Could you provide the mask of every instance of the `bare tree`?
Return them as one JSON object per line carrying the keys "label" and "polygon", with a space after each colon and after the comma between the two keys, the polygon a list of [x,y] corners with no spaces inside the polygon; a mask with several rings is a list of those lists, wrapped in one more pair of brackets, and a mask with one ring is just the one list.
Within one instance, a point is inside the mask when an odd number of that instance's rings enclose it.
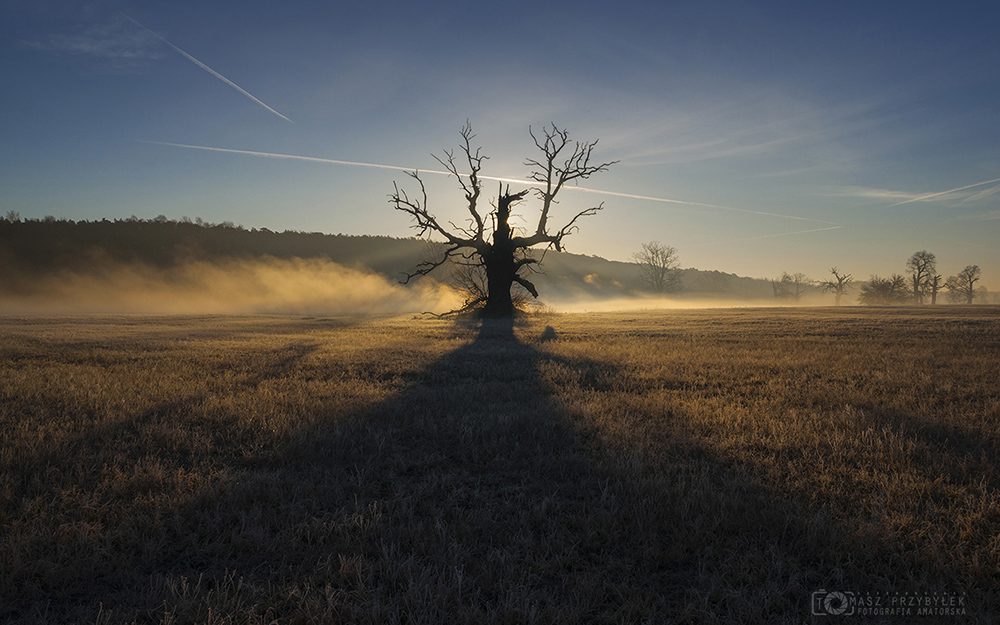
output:
{"label": "bare tree", "polygon": [[681,273],[677,251],[674,247],[662,245],[658,240],[642,245],[641,250],[633,255],[633,259],[639,266],[642,280],[654,292],[659,293],[679,291],[681,287]]}
{"label": "bare tree", "polygon": [[770,280],[771,284],[771,289],[774,293],[774,299],[787,299],[791,296],[790,285],[792,281],[792,277],[786,273],[784,273],[776,280]]}
{"label": "bare tree", "polygon": [[784,271],[778,279],[770,281],[776,299],[793,299],[798,300],[801,296],[808,288],[812,284],[812,280],[802,273],[789,274]]}
{"label": "bare tree", "polygon": [[964,299],[966,304],[972,304],[976,293],[974,285],[981,277],[981,273],[980,268],[976,265],[968,265],[958,275],[949,277],[944,286],[949,289],[950,299],[960,301]]}
{"label": "bare tree", "polygon": [[918,251],[909,258],[906,264],[907,271],[911,271],[913,302],[921,305],[924,301],[924,294],[932,275],[936,273],[936,258],[934,254],[926,251]]}
{"label": "bare tree", "polygon": [[904,304],[910,299],[911,295],[908,291],[906,277],[894,273],[890,278],[882,278],[876,275],[872,275],[869,281],[861,285],[861,293],[859,297],[859,303],[867,305],[895,305]]}
{"label": "bare tree", "polygon": [[520,285],[534,297],[538,297],[537,288],[523,275],[526,268],[541,261],[527,252],[530,248],[541,245],[561,252],[564,238],[577,230],[577,222],[580,218],[593,215],[603,208],[603,204],[581,210],[559,230],[551,230],[548,223],[554,200],[566,184],[589,178],[593,174],[604,171],[616,162],[592,163],[592,152],[598,142],[571,142],[567,131],[554,126],[544,127],[539,135],[529,129],[529,133],[542,154],[540,158],[526,160],[525,164],[533,169],[528,177],[539,185],[535,190],[542,204],[535,231],[529,234],[519,234],[509,223],[512,209],[525,199],[530,189],[513,192],[501,183],[493,210],[485,214],[479,204],[482,188],[480,172],[487,157],[481,154],[481,149],[472,145],[473,135],[471,124],[467,122],[460,132],[462,139],[458,158],[469,173],[462,173],[454,151],[444,151],[444,158],[435,157],[458,181],[465,196],[469,216],[464,225],[449,224],[446,228],[429,209],[425,186],[417,171],[408,174],[419,183],[420,195],[412,198],[395,184],[390,200],[394,208],[410,215],[419,234],[441,235],[445,241],[443,252],[437,259],[423,262],[404,281],[427,274],[454,258],[483,267],[486,276],[485,293],[468,301],[461,311],[481,308],[484,317],[511,317],[516,313],[511,293],[514,284]]}
{"label": "bare tree", "polygon": [[843,295],[846,294],[849,285],[852,281],[852,274],[840,274],[836,266],[830,269],[833,278],[819,283],[825,293],[832,291],[835,295],[835,305],[839,306]]}

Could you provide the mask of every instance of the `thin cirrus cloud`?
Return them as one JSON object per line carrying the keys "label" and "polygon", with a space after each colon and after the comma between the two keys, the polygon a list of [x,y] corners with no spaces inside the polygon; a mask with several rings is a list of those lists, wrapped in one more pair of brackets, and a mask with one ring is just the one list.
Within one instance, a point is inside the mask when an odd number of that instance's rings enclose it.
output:
{"label": "thin cirrus cloud", "polygon": [[957,219],[968,221],[993,221],[1000,220],[1000,210],[991,210],[985,212],[969,215],[962,216]]}
{"label": "thin cirrus cloud", "polygon": [[122,16],[105,23],[92,25],[81,31],[74,34],[54,34],[44,39],[24,42],[29,48],[57,53],[89,58],[98,62],[106,69],[125,72],[138,71],[146,61],[163,57],[158,40],[148,29],[138,31]]}
{"label": "thin cirrus cloud", "polygon": [[[589,193],[664,203],[685,205],[746,213],[763,216],[826,224],[824,228],[768,236],[781,236],[834,229],[842,227],[834,222],[798,216],[675,199],[610,191],[574,186],[570,186],[565,189]],[[184,144],[167,142],[143,141],[145,143],[191,149],[245,155],[264,158],[284,159],[352,166],[366,167],[410,172],[414,172],[416,168],[382,164],[350,161],[295,155]],[[528,180],[480,175],[481,179],[534,186],[536,182]],[[423,173],[451,176],[451,172],[439,170],[418,170]]]}
{"label": "thin cirrus cloud", "polygon": [[975,193],[962,193],[971,189],[993,184],[1000,183],[1000,178],[958,187],[944,191],[929,193],[918,193],[880,188],[858,187],[848,187],[839,191],[835,195],[866,198],[883,201],[893,201],[886,207],[894,207],[916,202],[925,202],[933,200],[942,201],[958,201],[962,204],[972,203],[989,197],[1000,192],[1000,185],[979,191]]}
{"label": "thin cirrus cloud", "polygon": [[204,70],[225,83],[278,117],[293,123],[291,119],[280,113],[257,98],[221,74],[178,47],[159,34],[129,16],[122,13],[121,15],[147,32],[150,33],[165,43],[177,52]]}
{"label": "thin cirrus cloud", "polygon": [[977,187],[983,186],[1000,182],[1000,178],[990,180],[976,183],[944,191],[929,194],[925,194],[890,205],[891,206],[898,206],[909,203],[919,201],[923,201],[944,196]]}

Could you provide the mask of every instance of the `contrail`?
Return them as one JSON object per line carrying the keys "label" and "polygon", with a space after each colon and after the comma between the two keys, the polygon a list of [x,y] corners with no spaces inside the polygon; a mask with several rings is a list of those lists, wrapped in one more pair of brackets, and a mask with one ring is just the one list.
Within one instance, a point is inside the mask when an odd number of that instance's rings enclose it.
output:
{"label": "contrail", "polygon": [[[241,154],[266,158],[285,159],[343,165],[367,167],[411,172],[416,171],[412,168],[380,164],[339,160],[295,155],[223,148],[154,141],[140,141],[150,144],[227,153]],[[420,172],[451,176],[450,171],[420,170]],[[506,179],[489,178],[493,180],[509,181]],[[520,181],[508,180],[515,183]]]}
{"label": "contrail", "polygon": [[[411,172],[418,171],[413,168],[399,166],[340,160],[296,155],[233,149],[154,141],[142,141],[143,143],[209,151],[247,155],[266,158],[285,159],[353,166],[357,166]],[[809,232],[839,228],[841,226],[832,222],[810,218],[711,204],[657,197],[616,192],[567,185],[564,189],[611,196],[666,203],[686,205],[741,212],[759,215],[827,224],[831,227],[805,231]],[[532,186],[537,185],[537,181],[479,175],[480,179],[521,184]],[[418,170],[423,173],[452,176],[451,172],[439,170]]]}
{"label": "contrail", "polygon": [[154,35],[186,58],[194,63],[198,66],[224,82],[264,108],[281,118],[293,123],[290,119],[275,110],[227,78],[200,61],[175,45],[156,32],[150,29],[131,17],[122,13],[121,15],[135,24]]}
{"label": "contrail", "polygon": [[925,195],[913,198],[889,205],[889,207],[897,206],[913,202],[920,201],[944,195],[955,192],[989,184],[1000,182],[1000,178],[996,179],[969,185],[949,190]]}

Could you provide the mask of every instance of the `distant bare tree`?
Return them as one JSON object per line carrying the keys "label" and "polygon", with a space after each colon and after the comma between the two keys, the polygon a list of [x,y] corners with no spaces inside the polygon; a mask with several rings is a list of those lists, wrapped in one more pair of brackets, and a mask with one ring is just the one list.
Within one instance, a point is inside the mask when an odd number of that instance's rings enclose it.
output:
{"label": "distant bare tree", "polygon": [[945,286],[949,291],[950,299],[960,301],[964,299],[966,304],[972,304],[976,293],[974,285],[981,277],[981,273],[980,268],[976,265],[968,265],[956,276],[952,276],[947,279]]}
{"label": "distant bare tree", "polygon": [[785,272],[777,279],[773,279],[769,280],[772,287],[773,294],[775,299],[786,299],[792,296],[790,287],[791,281],[791,276]]}
{"label": "distant bare tree", "polygon": [[935,273],[936,269],[936,258],[934,254],[924,250],[915,253],[907,260],[906,267],[911,274],[913,301],[917,304],[924,304],[924,294],[928,286],[928,282]]}
{"label": "distant bare tree", "polygon": [[633,259],[639,266],[643,282],[654,292],[659,293],[679,291],[681,287],[681,273],[677,251],[674,247],[664,245],[658,241],[643,244],[641,250],[633,255]]}
{"label": "distant bare tree", "polygon": [[832,291],[835,295],[835,305],[839,307],[842,296],[846,293],[848,286],[852,281],[852,274],[839,274],[837,267],[833,267],[830,271],[834,278],[819,283],[825,293]]}
{"label": "distant bare tree", "polygon": [[465,198],[468,215],[465,225],[443,225],[429,209],[426,188],[417,171],[409,174],[419,184],[419,195],[412,198],[395,184],[390,200],[395,209],[410,215],[419,234],[432,233],[444,238],[443,252],[436,260],[421,262],[405,281],[428,273],[455,258],[479,265],[486,275],[485,293],[468,302],[462,310],[479,309],[484,317],[511,317],[516,313],[512,294],[515,283],[537,298],[537,290],[525,275],[526,268],[541,261],[525,251],[539,245],[561,251],[564,238],[575,232],[579,218],[594,215],[603,208],[603,203],[580,211],[559,230],[551,230],[549,224],[550,212],[558,194],[568,184],[587,179],[593,174],[607,170],[614,162],[594,163],[591,156],[597,142],[571,142],[567,131],[554,126],[544,127],[538,135],[529,128],[529,133],[542,155],[537,159],[529,159],[524,163],[533,169],[527,177],[538,185],[535,190],[542,204],[535,231],[521,235],[509,222],[513,208],[524,200],[531,189],[513,192],[501,183],[493,210],[485,215],[479,204],[482,188],[480,173],[486,156],[471,144],[474,136],[468,121],[461,131],[461,155],[457,159],[454,151],[445,151],[444,158],[436,158],[447,171],[456,178]]}
{"label": "distant bare tree", "polygon": [[872,275],[869,281],[861,285],[861,293],[859,297],[859,303],[867,305],[896,305],[905,304],[911,297],[907,285],[906,277],[896,274],[888,278],[882,278],[876,275]]}
{"label": "distant bare tree", "polygon": [[775,280],[770,280],[775,298],[778,299],[793,299],[798,300],[801,296],[808,288],[812,284],[812,280],[802,273],[789,274],[784,271],[781,276]]}

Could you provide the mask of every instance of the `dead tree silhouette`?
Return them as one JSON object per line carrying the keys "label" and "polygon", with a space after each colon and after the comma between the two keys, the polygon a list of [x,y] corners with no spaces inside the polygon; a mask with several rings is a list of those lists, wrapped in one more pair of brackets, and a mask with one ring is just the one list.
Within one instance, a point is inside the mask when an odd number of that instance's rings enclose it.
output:
{"label": "dead tree silhouette", "polygon": [[[484,215],[479,204],[482,192],[481,168],[486,157],[471,143],[475,136],[470,123],[466,122],[460,133],[462,139],[459,158],[453,151],[445,151],[444,158],[435,157],[458,182],[465,196],[469,216],[464,226],[452,224],[446,228],[429,209],[425,186],[417,171],[408,174],[419,183],[420,195],[412,198],[395,183],[390,202],[394,208],[410,215],[419,234],[436,234],[445,238],[445,249],[438,258],[421,263],[404,281],[427,274],[451,260],[482,267],[486,273],[487,293],[471,298],[459,312],[481,308],[481,316],[489,318],[511,317],[516,313],[510,290],[517,283],[536,298],[538,291],[524,273],[541,261],[528,251],[540,245],[562,251],[564,238],[577,230],[579,218],[594,215],[603,208],[603,203],[580,211],[559,230],[551,230],[549,225],[550,213],[559,193],[568,183],[589,178],[593,174],[606,170],[617,161],[592,163],[592,152],[598,142],[571,142],[568,132],[552,124],[537,135],[529,128],[529,133],[543,156],[524,162],[533,169],[528,178],[539,185],[535,190],[542,204],[534,233],[521,235],[509,223],[513,209],[525,199],[531,189],[513,192],[501,182],[493,211]],[[463,161],[469,173],[459,172],[459,160]]]}

